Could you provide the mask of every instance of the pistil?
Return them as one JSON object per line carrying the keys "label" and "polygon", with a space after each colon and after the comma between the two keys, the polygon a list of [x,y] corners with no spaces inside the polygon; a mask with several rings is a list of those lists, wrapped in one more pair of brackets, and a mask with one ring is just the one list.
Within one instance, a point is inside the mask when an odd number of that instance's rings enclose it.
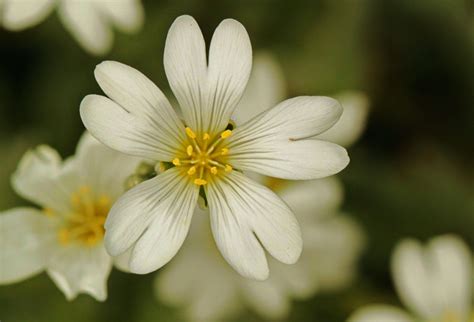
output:
{"label": "pistil", "polygon": [[222,132],[213,139],[209,133],[203,133],[202,136],[197,135],[191,128],[187,127],[186,126],[185,131],[189,141],[185,145],[185,158],[176,158],[172,160],[172,164],[177,167],[182,167],[185,169],[188,176],[194,177],[193,183],[199,186],[207,184],[210,177],[218,175],[220,168],[225,172],[231,172],[233,168],[222,159],[229,154],[229,149],[223,146],[225,139],[229,138],[232,134],[232,130],[226,130]]}

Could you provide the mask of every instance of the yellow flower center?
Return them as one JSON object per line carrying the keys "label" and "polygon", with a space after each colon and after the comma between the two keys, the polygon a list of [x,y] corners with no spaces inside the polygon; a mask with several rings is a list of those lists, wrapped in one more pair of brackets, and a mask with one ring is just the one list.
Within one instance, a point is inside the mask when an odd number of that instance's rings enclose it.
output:
{"label": "yellow flower center", "polygon": [[[104,233],[104,224],[112,203],[111,199],[107,195],[102,195],[95,199],[89,187],[85,186],[80,188],[77,192],[73,193],[71,197],[72,212],[67,214],[65,224],[58,230],[58,239],[61,244],[67,245],[73,242],[77,242],[86,246],[94,246],[103,239]],[[45,212],[51,216],[50,209]]]}
{"label": "yellow flower center", "polygon": [[201,186],[207,184],[214,177],[226,172],[230,172],[233,170],[232,166],[225,162],[229,151],[225,144],[225,140],[232,135],[232,131],[228,129],[213,137],[209,133],[204,133],[198,136],[190,127],[185,128],[187,139],[184,144],[184,151],[180,151],[175,159],[172,160],[173,165],[183,169],[183,173],[191,178],[194,184]]}

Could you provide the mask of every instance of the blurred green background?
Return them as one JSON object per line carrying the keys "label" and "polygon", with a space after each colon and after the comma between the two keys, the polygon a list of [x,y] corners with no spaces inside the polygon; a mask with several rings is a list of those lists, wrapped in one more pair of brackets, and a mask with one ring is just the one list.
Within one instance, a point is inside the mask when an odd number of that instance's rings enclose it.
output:
{"label": "blurred green background", "polygon": [[[84,52],[62,26],[55,13],[35,28],[16,33],[0,30],[0,210],[27,204],[13,193],[8,178],[27,148],[44,142],[56,148],[65,156],[73,153],[76,142],[84,129],[78,114],[79,103],[86,94],[101,92],[92,75],[95,65],[106,59],[117,60],[141,70],[161,88],[169,90],[161,61],[167,30],[176,16],[187,13],[195,17],[208,41],[217,23],[230,16],[243,23],[248,30],[255,51],[262,49],[273,52],[283,67],[291,95],[330,95],[342,90],[353,89],[365,91],[371,99],[372,105],[366,132],[356,145],[350,149],[351,163],[341,174],[346,190],[344,209],[353,214],[366,230],[369,244],[360,262],[360,277],[349,289],[333,294],[318,295],[309,301],[296,303],[287,321],[311,321],[332,322],[343,321],[356,307],[373,302],[397,303],[388,268],[392,246],[402,237],[412,236],[424,239],[443,233],[457,233],[474,247],[474,167],[474,2],[469,0],[324,0],[198,1],[144,0],[146,17],[143,30],[135,35],[116,34],[113,50],[104,58],[93,57]],[[18,284],[0,287],[0,319],[5,322],[104,321],[180,321],[179,312],[158,303],[151,292],[154,274],[139,276],[113,271],[109,280],[109,299],[101,304],[84,294],[70,304],[45,274]],[[234,321],[262,321],[259,317],[248,311]]]}

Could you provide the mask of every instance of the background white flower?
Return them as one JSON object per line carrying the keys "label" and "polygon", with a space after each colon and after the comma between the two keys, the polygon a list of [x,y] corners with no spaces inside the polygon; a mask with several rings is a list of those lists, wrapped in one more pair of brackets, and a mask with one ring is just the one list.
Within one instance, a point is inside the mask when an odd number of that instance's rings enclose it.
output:
{"label": "background white flower", "polygon": [[[364,243],[364,237],[358,225],[339,210],[343,200],[343,185],[334,177],[316,180],[292,182],[251,174],[252,178],[274,190],[292,209],[301,225],[304,247],[299,261],[292,265],[286,265],[274,260],[269,260],[271,276],[264,282],[243,279],[230,269],[213,244],[207,213],[198,209],[190,234],[182,250],[161,274],[157,275],[155,286],[157,298],[171,305],[182,307],[188,320],[193,321],[220,321],[247,307],[270,319],[281,318],[289,314],[292,299],[306,299],[319,292],[338,289],[347,285],[355,274],[357,261]],[[262,53],[255,56],[253,71],[246,91],[235,116],[235,123],[244,122],[262,110],[271,107],[285,95],[285,84],[282,72],[275,59],[269,53]],[[361,133],[365,123],[368,106],[358,102],[367,100],[363,94],[357,93],[355,104],[348,100],[351,112],[345,118],[344,114],[334,127],[341,129],[341,133],[334,131],[332,136],[344,142],[353,142]],[[343,121],[349,129],[338,126]],[[192,266],[192,275],[188,272]]]}
{"label": "background white flower", "polygon": [[241,171],[252,171],[281,178],[306,180],[325,177],[337,173],[347,166],[349,159],[344,147],[312,137],[336,124],[343,110],[336,100],[326,97],[302,96],[286,100],[246,122],[233,128],[230,120],[246,86],[252,65],[252,51],[249,37],[244,27],[237,21],[230,19],[223,20],[216,29],[212,38],[207,59],[205,42],[197,22],[191,16],[181,16],[175,20],[168,33],[164,55],[164,66],[169,83],[179,103],[184,120],[179,118],[162,92],[145,76],[135,69],[116,62],[105,62],[96,67],[95,76],[100,86],[109,97],[90,95],[84,98],[81,104],[81,116],[85,125],[99,140],[117,150],[157,162],[167,162],[171,166],[156,177],[138,185],[126,193],[114,205],[107,220],[105,242],[110,255],[119,255],[131,248],[130,270],[135,273],[148,273],[165,265],[178,251],[187,235],[199,193],[205,193],[209,206],[213,234],[219,249],[231,266],[243,276],[261,280],[268,277],[268,267],[265,251],[283,263],[295,263],[301,253],[302,243],[299,226],[291,210],[274,192],[244,175]]}
{"label": "background white flower", "polygon": [[410,312],[388,305],[371,305],[357,310],[347,321],[354,322],[469,322],[474,320],[474,312],[472,304],[472,286],[473,277],[472,256],[467,246],[459,237],[452,235],[446,235],[434,238],[424,247],[416,240],[408,239],[401,241],[396,247],[392,256],[392,276],[400,299]]}
{"label": "background white flower", "polygon": [[78,145],[76,155],[63,161],[55,150],[47,146],[41,146],[25,154],[12,178],[12,184],[18,194],[43,208],[15,208],[0,213],[0,264],[0,284],[8,284],[21,281],[45,270],[52,279],[69,300],[74,299],[81,292],[87,293],[102,301],[107,297],[106,282],[114,260],[107,254],[103,245],[104,222],[111,205],[124,190],[124,181],[137,165],[137,159],[119,153],[104,146],[85,132]]}
{"label": "background white flower", "polygon": [[96,55],[102,55],[106,53],[111,49],[113,41],[113,28],[115,27],[121,31],[129,33],[135,32],[142,26],[144,18],[143,8],[140,0],[3,0],[3,4],[0,0],[0,12],[2,15],[0,21],[7,30],[18,31],[36,25],[46,18],[56,7],[58,11],[59,17],[64,25],[84,49],[90,53]]}

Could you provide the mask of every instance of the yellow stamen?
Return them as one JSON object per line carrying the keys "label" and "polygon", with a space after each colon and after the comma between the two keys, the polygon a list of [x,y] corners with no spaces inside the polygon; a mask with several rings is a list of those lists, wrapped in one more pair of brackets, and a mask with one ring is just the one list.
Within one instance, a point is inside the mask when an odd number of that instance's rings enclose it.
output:
{"label": "yellow stamen", "polygon": [[194,184],[199,185],[197,186],[201,186],[207,184],[207,181],[201,178],[198,178],[194,180]]}
{"label": "yellow stamen", "polygon": [[188,145],[186,151],[188,156],[191,156],[193,152],[193,147],[190,145]]}
{"label": "yellow stamen", "polygon": [[210,139],[210,135],[208,133],[204,133],[203,137],[203,141],[204,139],[205,141]]}
{"label": "yellow stamen", "polygon": [[226,130],[221,133],[221,138],[224,139],[225,139],[231,136],[232,135],[232,131],[230,130]]}
{"label": "yellow stamen", "polygon": [[221,151],[221,155],[227,155],[229,151],[229,149],[227,148],[222,148]]}
{"label": "yellow stamen", "polygon": [[227,164],[225,166],[225,171],[227,172],[231,172],[233,169],[231,165]]}
{"label": "yellow stamen", "polygon": [[176,158],[172,160],[173,165],[177,166],[181,165],[181,163],[179,159],[180,158]]}
{"label": "yellow stamen", "polygon": [[192,167],[190,167],[187,172],[188,175],[194,175],[196,172],[196,167],[194,166]]}
{"label": "yellow stamen", "polygon": [[218,173],[217,167],[214,166],[210,168],[211,173],[215,175]]}
{"label": "yellow stamen", "polygon": [[196,135],[191,128],[187,127],[186,126],[185,131],[189,138],[190,137],[191,139],[195,139],[196,137]]}

